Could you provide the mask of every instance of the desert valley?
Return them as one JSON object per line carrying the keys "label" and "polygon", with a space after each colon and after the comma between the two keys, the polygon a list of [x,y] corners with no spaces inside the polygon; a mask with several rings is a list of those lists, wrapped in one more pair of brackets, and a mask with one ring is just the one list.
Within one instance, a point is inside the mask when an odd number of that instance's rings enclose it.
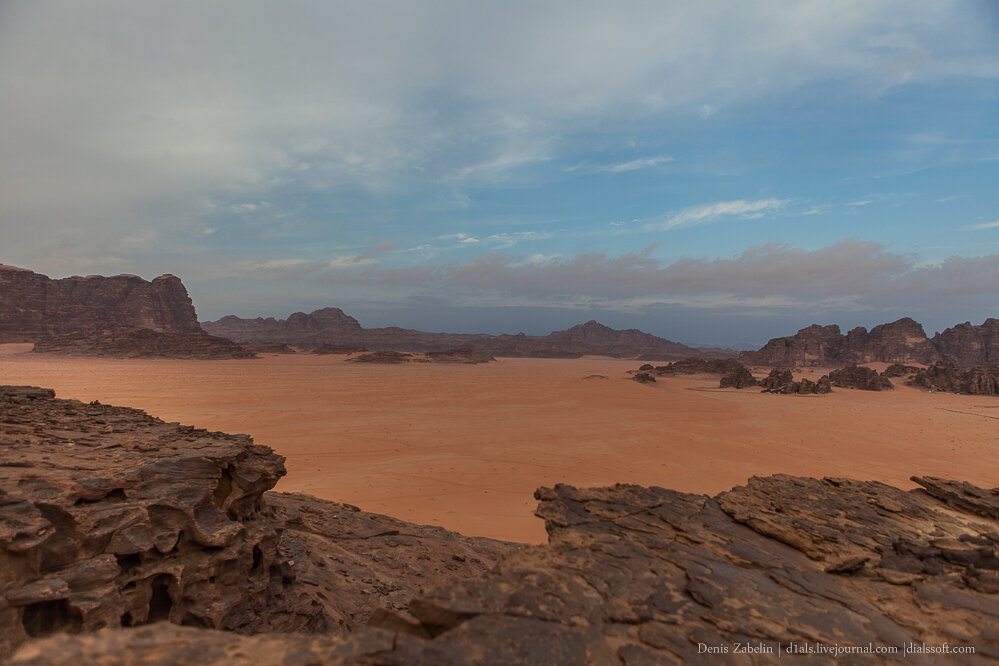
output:
{"label": "desert valley", "polygon": [[[928,553],[965,568],[963,587],[977,595],[999,592],[990,564],[995,544],[951,555],[939,537],[994,524],[997,501],[981,490],[994,481],[994,423],[999,417],[996,321],[958,326],[929,339],[912,319],[842,335],[835,326],[807,328],[751,352],[694,349],[636,331],[617,331],[593,322],[539,339],[522,336],[454,336],[393,329],[367,330],[335,308],[287,320],[200,325],[181,281],[167,275],[149,283],[133,276],[50,279],[23,269],[0,267],[0,382],[9,402],[0,423],[7,459],[5,487],[17,481],[5,521],[13,535],[4,552],[8,566],[32,575],[7,580],[7,651],[24,639],[109,626],[108,614],[136,626],[158,619],[240,632],[305,631],[347,636],[346,640],[312,646],[320,655],[343,649],[347,663],[365,652],[359,629],[434,635],[438,614],[407,598],[429,584],[454,586],[483,574],[520,544],[561,544],[563,525],[545,505],[546,493],[596,487],[627,494],[638,488],[669,488],[686,502],[717,498],[735,539],[742,524],[810,560],[829,576],[903,587],[940,576],[941,591],[955,584],[945,568],[901,560],[894,528],[877,522],[896,515]],[[192,477],[182,497],[213,490],[220,509],[218,465],[228,493],[249,494],[280,537],[245,543],[216,531],[237,514],[203,523],[197,499],[160,527],[155,521],[167,497],[150,496],[131,468],[67,483],[61,458],[111,465],[129,449],[169,475],[185,468],[183,445],[165,443],[191,432],[206,441],[240,445],[223,433],[247,433],[258,446]],[[118,563],[136,556],[135,564],[76,579],[54,568],[96,566],[101,557],[81,529],[109,511],[114,495],[141,504],[156,545],[117,546]],[[939,497],[943,504],[855,517],[873,537],[836,539],[803,526],[854,500],[841,493],[848,477],[876,484],[848,491],[870,494],[877,506],[894,507],[898,497]],[[330,516],[312,544],[300,542],[297,511],[362,512],[380,536],[336,566],[315,557],[359,527]],[[252,587],[209,612],[211,583],[226,563],[247,562],[249,582],[261,556],[271,562],[269,594]],[[148,446],[117,424],[106,405],[128,405],[176,424],[138,426],[163,430]],[[792,483],[817,483],[790,533],[767,525]],[[108,635],[97,642],[53,643],[61,650],[95,659],[130,637]],[[698,641],[665,646],[625,631],[649,658],[692,651]],[[75,498],[73,519],[53,522],[46,486]],[[251,451],[274,451],[263,481],[250,481],[241,461]],[[377,568],[386,546],[398,563],[424,568],[418,580]],[[726,508],[747,484],[767,484],[753,509]],[[59,410],[61,426],[17,416],[25,409]],[[964,488],[912,491],[930,479],[960,479]],[[371,648],[405,662],[426,648],[417,643],[405,649]],[[517,650],[538,661],[548,648],[520,637]],[[140,539],[128,520],[112,528],[112,541]],[[230,555],[194,566],[191,556],[220,546]],[[25,646],[17,663],[39,663],[43,642]],[[469,640],[449,632],[450,658],[466,654]],[[180,641],[197,651],[200,638],[159,633],[151,640]],[[56,541],[27,536],[32,525],[52,525]],[[358,599],[356,586],[378,581],[379,593]],[[465,548],[446,566],[425,559]],[[639,568],[648,551],[619,555]],[[70,447],[52,460],[34,448]],[[547,567],[563,555],[553,551],[531,566]],[[67,597],[51,590],[59,579],[70,580]],[[607,503],[648,502],[622,497],[587,500]],[[262,505],[260,493],[275,484],[276,496]],[[929,518],[942,524],[929,533],[917,525]],[[313,580],[316,591],[298,589],[298,579]],[[954,509],[971,513],[949,527]],[[710,607],[687,582],[685,594]],[[625,526],[614,519],[603,539]],[[272,639],[271,658],[287,647]],[[956,603],[968,613],[972,597]],[[85,605],[99,591],[104,601]]]}

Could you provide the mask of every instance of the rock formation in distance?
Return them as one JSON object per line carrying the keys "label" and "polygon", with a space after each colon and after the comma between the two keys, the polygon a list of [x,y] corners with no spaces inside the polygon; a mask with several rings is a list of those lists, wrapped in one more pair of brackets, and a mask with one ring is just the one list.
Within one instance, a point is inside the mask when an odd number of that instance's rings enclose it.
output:
{"label": "rock formation in distance", "polygon": [[414,352],[435,352],[463,348],[496,356],[544,357],[577,357],[588,354],[668,360],[696,356],[724,357],[733,356],[734,351],[697,349],[634,329],[616,330],[592,320],[563,331],[556,331],[545,336],[435,333],[393,327],[366,329],[361,327],[357,320],[337,308],[325,308],[308,314],[296,313],[283,320],[271,318],[243,319],[230,315],[216,321],[202,322],[203,329],[211,334],[228,338],[236,342],[282,342],[287,344],[320,347],[326,345],[336,348],[364,347],[371,350],[402,350]]}
{"label": "rock formation in distance", "polygon": [[751,365],[775,367],[840,366],[874,362],[931,364],[937,361],[953,361],[964,367],[999,363],[999,320],[989,319],[979,326],[974,326],[969,323],[959,324],[929,338],[920,324],[907,317],[893,322],[876,326],[869,331],[862,327],[855,328],[843,335],[837,325],[820,326],[814,324],[800,330],[793,336],[773,338],[757,351],[741,352],[739,357],[742,362]]}
{"label": "rock formation in distance", "polygon": [[54,335],[98,333],[108,329],[126,327],[150,329],[156,331],[201,332],[192,302],[180,279],[172,275],[163,275],[150,282],[133,275],[72,277],[55,280],[29,270],[0,265],[0,342],[34,342]]}

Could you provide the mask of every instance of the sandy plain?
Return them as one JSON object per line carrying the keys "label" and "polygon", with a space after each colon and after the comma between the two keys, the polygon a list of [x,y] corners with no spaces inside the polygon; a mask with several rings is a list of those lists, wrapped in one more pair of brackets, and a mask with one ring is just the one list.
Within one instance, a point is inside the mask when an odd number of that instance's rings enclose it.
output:
{"label": "sandy plain", "polygon": [[[376,366],[346,362],[344,356],[268,355],[256,360],[202,361],[77,359],[25,353],[28,345],[0,345],[0,383],[51,386],[59,397],[138,407],[163,419],[233,433],[244,432],[287,457],[288,475],[277,485],[279,490],[308,493],[419,523],[435,524],[467,534],[528,542],[545,540],[542,521],[533,516],[535,487],[562,482],[586,487],[631,482],[711,495],[745,482],[749,476],[779,473],[873,479],[910,489],[912,474],[948,477],[994,487],[999,466],[999,398],[929,393],[902,386],[884,394],[842,389],[825,396],[762,395],[757,389],[717,389],[717,377],[680,377],[642,386],[627,377],[639,362],[613,359],[506,359],[478,366],[433,364]],[[820,370],[803,375],[817,379]]]}

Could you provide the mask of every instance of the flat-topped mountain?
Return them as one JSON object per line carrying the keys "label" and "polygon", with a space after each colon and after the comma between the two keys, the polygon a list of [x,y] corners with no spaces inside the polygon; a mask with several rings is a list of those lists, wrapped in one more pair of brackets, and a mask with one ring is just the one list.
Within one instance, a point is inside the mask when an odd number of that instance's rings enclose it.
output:
{"label": "flat-topped mountain", "polygon": [[57,280],[25,269],[0,264],[0,343],[17,342],[33,342],[36,352],[92,356],[209,359],[251,358],[255,355],[229,340],[208,335],[200,328],[195,309],[186,289],[178,277],[167,274],[148,281],[134,275],[71,277]]}
{"label": "flat-topped mountain", "polygon": [[133,275],[72,277],[56,279],[24,269],[0,265],[0,342],[34,342],[54,335],[95,333],[113,328],[127,327],[166,331],[201,332],[193,304],[181,280],[173,275],[161,275],[150,282]]}
{"label": "flat-topped mountain", "polygon": [[697,349],[634,329],[616,330],[592,320],[562,331],[556,331],[545,336],[436,333],[393,327],[365,329],[357,321],[337,308],[325,308],[308,314],[297,312],[284,321],[271,318],[244,319],[231,315],[212,322],[201,322],[204,331],[239,342],[277,342],[289,344],[313,346],[327,345],[364,347],[371,350],[401,350],[429,352],[463,348],[498,356],[545,357],[576,357],[586,354],[617,356],[644,356],[663,360],[700,355],[715,356],[732,356],[733,351]]}
{"label": "flat-topped mountain", "polygon": [[928,338],[922,326],[911,318],[906,317],[893,322],[879,325],[868,331],[863,327],[854,328],[844,335],[837,325],[821,326],[814,324],[800,330],[793,336],[773,338],[757,351],[742,352],[739,359],[746,364],[779,367],[814,366],[839,366],[872,362],[932,364],[937,361],[952,361],[964,367],[999,363],[999,320],[989,319],[978,327],[964,322]]}

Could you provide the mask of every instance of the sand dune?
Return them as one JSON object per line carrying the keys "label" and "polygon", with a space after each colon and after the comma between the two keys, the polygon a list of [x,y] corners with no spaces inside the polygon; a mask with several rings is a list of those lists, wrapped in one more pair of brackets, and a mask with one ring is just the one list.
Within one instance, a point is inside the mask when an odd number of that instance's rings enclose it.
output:
{"label": "sand dune", "polygon": [[[716,494],[759,473],[869,478],[908,488],[911,474],[947,476],[989,487],[994,486],[999,400],[984,397],[930,394],[904,387],[883,394],[840,389],[827,396],[781,396],[716,388],[717,378],[680,377],[645,386],[626,379],[637,362],[600,358],[568,360],[510,359],[479,366],[447,365],[362,366],[344,362],[344,356],[272,356],[246,361],[127,361],[56,358],[25,354],[24,347],[0,350],[0,383],[49,386],[61,397],[134,406],[166,419],[229,432],[245,432],[287,457],[288,474],[277,489],[306,492],[417,522],[441,525],[467,534],[534,542],[545,539],[541,521],[533,517],[535,487],[561,482],[590,486],[627,482]],[[609,378],[583,381],[593,374]]]}

